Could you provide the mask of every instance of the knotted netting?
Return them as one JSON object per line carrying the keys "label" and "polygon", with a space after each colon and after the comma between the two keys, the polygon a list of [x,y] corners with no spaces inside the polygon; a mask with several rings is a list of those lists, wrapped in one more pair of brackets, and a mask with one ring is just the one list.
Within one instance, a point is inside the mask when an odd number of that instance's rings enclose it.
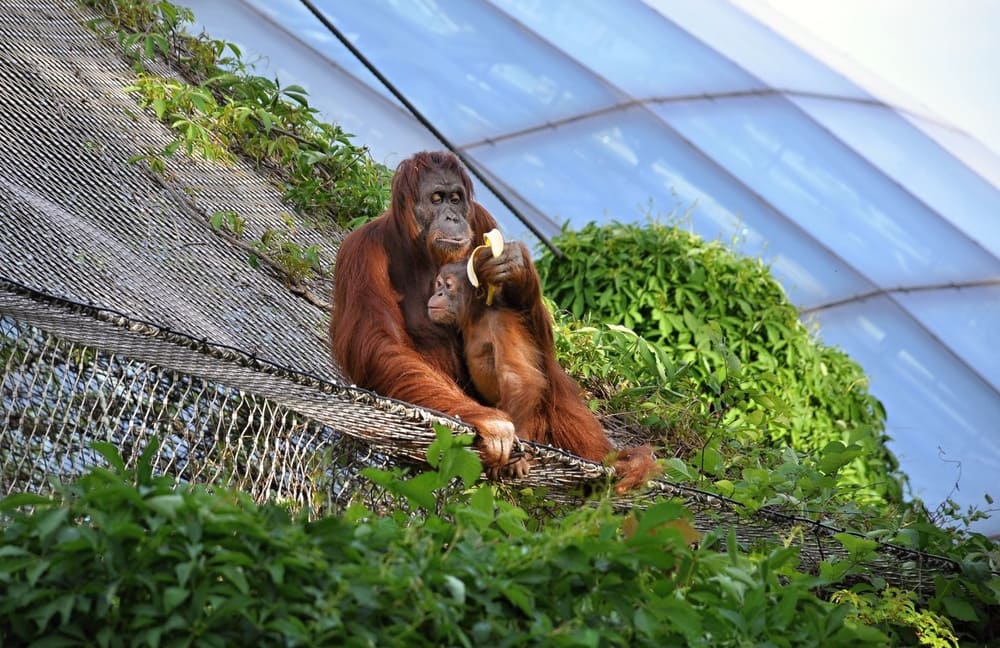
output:
{"label": "knotted netting", "polygon": [[[157,440],[155,468],[180,480],[230,485],[256,498],[294,502],[320,514],[372,488],[358,473],[362,467],[421,463],[438,424],[471,433],[459,420],[349,386],[331,361],[327,347],[328,310],[265,268],[250,268],[245,250],[211,228],[208,216],[224,209],[243,215],[256,234],[295,218],[269,180],[241,161],[225,166],[183,156],[169,158],[163,174],[129,161],[171,143],[173,135],[122,91],[135,77],[114,46],[100,41],[85,25],[92,17],[67,0],[7,2],[0,18],[0,219],[0,494],[49,488],[51,477],[68,478],[104,460],[90,445],[95,441],[111,442],[132,465],[152,438]],[[846,552],[831,526],[768,509],[749,516],[733,501],[659,478],[645,491],[616,498],[617,507],[642,506],[661,496],[682,499],[693,512],[699,531],[729,526],[746,545],[780,538],[800,544],[803,569]],[[611,469],[551,448],[531,446],[536,459],[531,474],[514,485],[545,487],[555,501],[580,501],[580,484],[607,482]],[[883,544],[868,567],[888,580],[918,591],[932,585],[934,575],[956,572],[953,561]],[[302,226],[294,234],[332,261],[341,234]],[[329,295],[328,279],[305,286],[311,295]]]}

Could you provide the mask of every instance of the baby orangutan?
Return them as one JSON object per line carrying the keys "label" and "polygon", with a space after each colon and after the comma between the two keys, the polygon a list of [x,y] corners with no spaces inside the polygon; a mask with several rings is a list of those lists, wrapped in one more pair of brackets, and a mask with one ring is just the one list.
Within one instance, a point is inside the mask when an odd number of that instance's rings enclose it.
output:
{"label": "baby orangutan", "polygon": [[[432,322],[459,328],[463,339],[464,355],[472,382],[481,399],[510,415],[518,435],[522,439],[556,446],[587,459],[600,462],[612,456],[617,478],[616,490],[620,493],[641,485],[658,471],[651,448],[643,446],[615,451],[599,422],[584,401],[578,385],[566,374],[555,358],[551,321],[529,323],[518,311],[504,307],[502,289],[496,296],[497,302],[489,307],[466,278],[466,263],[453,263],[441,267],[435,280],[435,289],[427,304],[428,315]],[[522,458],[508,466],[502,473],[510,476],[522,476],[528,472],[528,461]]]}

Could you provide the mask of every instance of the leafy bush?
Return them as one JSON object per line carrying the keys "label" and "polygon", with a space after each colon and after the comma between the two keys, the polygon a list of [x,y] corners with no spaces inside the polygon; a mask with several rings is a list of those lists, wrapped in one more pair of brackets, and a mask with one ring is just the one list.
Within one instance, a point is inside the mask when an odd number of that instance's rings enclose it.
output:
{"label": "leafy bush", "polygon": [[257,506],[241,493],[192,485],[173,486],[169,478],[151,476],[147,453],[136,471],[126,470],[110,444],[98,447],[114,468],[96,468],[52,497],[16,494],[0,502],[4,523],[0,563],[0,637],[6,645],[45,641],[47,645],[258,645],[634,645],[881,645],[933,622],[937,636],[951,636],[947,620],[920,612],[910,601],[903,613],[879,613],[881,597],[863,592],[844,594],[840,605],[818,598],[816,591],[832,582],[796,571],[797,549],[782,546],[745,555],[730,536],[697,533],[690,525],[690,514],[677,503],[661,502],[635,514],[614,514],[607,505],[571,510],[542,526],[522,509],[499,499],[491,485],[472,485],[480,470],[478,458],[444,430],[429,453],[437,469],[411,478],[399,472],[369,471],[400,502],[394,513],[382,517],[356,503],[341,516],[310,521],[276,505]]}
{"label": "leafy bush", "polygon": [[708,243],[692,233],[655,221],[644,226],[616,223],[600,226],[592,223],[577,231],[566,229],[554,240],[565,256],[559,260],[543,249],[538,264],[546,295],[573,315],[634,330],[638,352],[654,370],[639,380],[648,386],[658,384],[685,394],[693,388],[705,414],[711,415],[725,434],[714,442],[722,445],[730,438],[747,443],[765,443],[815,451],[830,446],[854,449],[843,479],[864,488],[857,494],[896,501],[902,496],[896,461],[885,446],[883,406],[867,391],[867,380],[860,367],[842,352],[817,342],[761,261],[737,256],[717,242]]}

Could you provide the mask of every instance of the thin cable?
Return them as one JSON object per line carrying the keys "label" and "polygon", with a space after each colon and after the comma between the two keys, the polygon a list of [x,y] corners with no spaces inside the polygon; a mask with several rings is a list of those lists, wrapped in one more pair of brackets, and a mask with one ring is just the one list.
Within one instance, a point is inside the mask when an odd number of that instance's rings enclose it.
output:
{"label": "thin cable", "polygon": [[318,19],[321,24],[343,44],[407,109],[414,117],[438,139],[447,149],[456,155],[484,186],[488,189],[558,258],[562,257],[561,251],[528,220],[493,184],[472,162],[467,156],[442,133],[382,74],[310,0],[299,0]]}
{"label": "thin cable", "polygon": [[878,296],[902,293],[953,290],[960,290],[964,288],[972,288],[994,286],[1000,286],[1000,279],[984,279],[964,282],[956,282],[925,285],[903,286],[892,288],[882,288],[854,295],[844,298],[805,308],[799,310],[800,315],[808,315],[816,312],[841,306],[851,303],[863,301]]}

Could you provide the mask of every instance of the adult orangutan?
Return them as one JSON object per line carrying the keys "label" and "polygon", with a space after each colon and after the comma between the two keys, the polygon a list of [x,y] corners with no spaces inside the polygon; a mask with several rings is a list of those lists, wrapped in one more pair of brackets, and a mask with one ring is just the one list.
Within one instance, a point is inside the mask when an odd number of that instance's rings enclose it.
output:
{"label": "adult orangutan", "polygon": [[[508,308],[506,304],[506,287],[501,287],[493,296],[495,303],[478,295],[466,276],[466,264],[461,262],[442,266],[435,280],[435,291],[427,302],[428,317],[434,322],[456,328],[462,333],[465,359],[472,383],[483,400],[510,414],[519,438],[561,447],[587,459],[601,461],[612,458],[618,480],[616,488],[619,493],[642,484],[658,471],[650,446],[633,447],[615,452],[600,423],[584,402],[579,387],[557,362],[552,343],[552,328],[548,318],[539,329],[539,323],[526,321],[519,310]],[[527,467],[524,459],[507,471],[516,474]]]}
{"label": "adult orangutan", "polygon": [[[330,330],[333,356],[347,377],[360,387],[459,417],[474,427],[485,466],[495,469],[507,465],[516,434],[509,415],[478,402],[463,389],[469,382],[461,355],[461,342],[454,330],[436,325],[428,319],[426,306],[439,266],[468,257],[474,241],[481,241],[484,234],[497,226],[493,217],[473,199],[472,182],[456,156],[447,152],[421,152],[401,162],[393,178],[390,208],[382,215],[347,235],[339,249],[335,267],[334,303]],[[540,281],[524,245],[510,245],[498,257],[481,256],[475,268],[484,281],[504,287],[509,307],[523,313],[526,319],[540,321],[547,316],[540,297]]]}

